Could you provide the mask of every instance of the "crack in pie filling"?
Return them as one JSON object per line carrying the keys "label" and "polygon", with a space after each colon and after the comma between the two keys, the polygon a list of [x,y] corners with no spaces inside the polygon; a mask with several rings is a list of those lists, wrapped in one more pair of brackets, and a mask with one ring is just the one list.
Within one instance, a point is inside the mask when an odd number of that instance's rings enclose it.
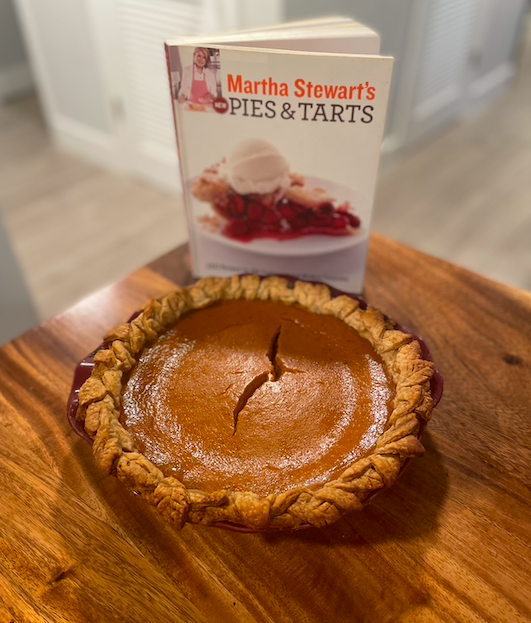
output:
{"label": "crack in pie filling", "polygon": [[150,303],[136,319],[112,332],[106,339],[109,347],[96,355],[94,372],[81,389],[79,415],[94,442],[93,449],[97,462],[156,507],[161,516],[181,528],[185,521],[210,524],[226,520],[258,530],[329,524],[348,510],[359,510],[371,493],[394,482],[405,459],[424,452],[417,438],[420,422],[429,418],[432,406],[429,386],[434,364],[422,359],[419,343],[396,328],[373,308],[361,309],[357,301],[345,296],[332,297],[326,286],[297,282],[292,286],[281,278],[249,276],[206,280]]}
{"label": "crack in pie filling", "polygon": [[175,475],[185,486],[213,491],[223,488],[234,491],[251,490],[260,495],[277,494],[289,488],[322,484],[372,449],[387,423],[393,389],[382,362],[366,340],[337,318],[315,314],[301,308],[268,301],[223,301],[205,309],[189,312],[140,357],[123,395],[124,426],[135,437],[143,454],[168,475]]}

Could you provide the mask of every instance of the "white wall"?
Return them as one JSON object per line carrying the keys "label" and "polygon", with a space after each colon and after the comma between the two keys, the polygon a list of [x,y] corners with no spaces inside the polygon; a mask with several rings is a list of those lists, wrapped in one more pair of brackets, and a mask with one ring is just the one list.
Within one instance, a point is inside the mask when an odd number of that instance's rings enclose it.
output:
{"label": "white wall", "polygon": [[526,8],[527,0],[507,0],[491,2],[491,13],[485,36],[485,44],[480,55],[480,75],[484,76],[493,71],[499,66],[499,59],[504,58],[514,60],[517,52],[516,45],[520,38],[515,39],[514,33],[526,23],[523,18]]}
{"label": "white wall", "polygon": [[528,0],[483,0],[481,5],[480,22],[477,27],[472,50],[472,68],[474,72],[474,78],[471,82],[468,95],[470,100],[469,107],[473,107],[476,102],[481,103],[484,98],[488,99],[507,86],[507,82],[513,77],[515,70],[515,60],[517,56],[519,43],[521,39],[521,30],[525,25],[526,21],[524,17],[528,4]]}
{"label": "white wall", "polygon": [[31,89],[32,85],[32,78],[27,61],[25,49],[12,0],[0,0],[0,103],[6,99],[19,95]]}
{"label": "white wall", "polygon": [[0,69],[25,61],[26,57],[24,46],[18,25],[13,5],[11,0],[0,0]]}
{"label": "white wall", "polygon": [[39,89],[47,114],[51,109],[57,115],[73,122],[105,133],[110,131],[110,127],[104,90],[95,60],[97,56],[93,39],[91,26],[84,3],[78,0],[16,0],[21,15],[32,64],[39,79]]}
{"label": "white wall", "polygon": [[35,326],[38,322],[37,316],[27,288],[2,223],[0,217],[0,346],[11,339]]}

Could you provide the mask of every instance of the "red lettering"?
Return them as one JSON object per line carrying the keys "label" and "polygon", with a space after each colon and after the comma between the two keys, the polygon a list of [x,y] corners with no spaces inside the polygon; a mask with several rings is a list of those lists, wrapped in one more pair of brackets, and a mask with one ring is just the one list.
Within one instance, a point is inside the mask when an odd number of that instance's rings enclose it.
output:
{"label": "red lettering", "polygon": [[325,85],[325,96],[328,98],[335,98],[338,90],[338,86],[337,85],[335,86]]}
{"label": "red lettering", "polygon": [[[323,97],[334,99],[350,100],[355,99],[362,100],[365,92],[365,99],[370,100],[374,100],[376,96],[376,88],[373,86],[369,86],[370,82],[361,83],[355,86],[337,85],[316,85],[309,81],[300,78],[295,80],[294,85],[294,95],[298,98],[307,97],[319,99]],[[228,91],[232,92],[249,94],[287,97],[289,94],[289,89],[286,83],[277,83],[271,77],[258,81],[243,80],[241,75],[234,76],[228,73]]]}
{"label": "red lettering", "polygon": [[230,73],[228,76],[228,91],[231,92],[236,92],[241,93],[242,89],[242,79],[241,75],[237,75],[236,79],[236,81]]}
{"label": "red lettering", "polygon": [[302,79],[297,79],[294,84],[295,84],[295,96],[301,98],[299,97],[304,97],[305,93],[304,87],[306,82]]}

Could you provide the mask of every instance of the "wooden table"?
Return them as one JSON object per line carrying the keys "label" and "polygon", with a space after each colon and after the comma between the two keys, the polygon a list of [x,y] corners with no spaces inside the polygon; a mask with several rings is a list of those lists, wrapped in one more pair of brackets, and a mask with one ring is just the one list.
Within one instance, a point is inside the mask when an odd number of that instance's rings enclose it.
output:
{"label": "wooden table", "polygon": [[73,433],[66,422],[65,407],[76,363],[96,346],[105,332],[123,321],[148,299],[189,280],[185,248],[180,248],[0,349],[0,623],[15,621],[174,622],[339,622],[531,621],[531,295],[492,282],[374,235],[369,256],[365,298],[426,339],[445,381],[445,394],[423,439],[428,451],[423,459],[414,461],[395,487],[381,494],[364,512],[352,514],[326,529],[263,535],[237,534],[213,528],[187,525],[180,533],[160,523],[150,508],[94,467],[90,447]]}

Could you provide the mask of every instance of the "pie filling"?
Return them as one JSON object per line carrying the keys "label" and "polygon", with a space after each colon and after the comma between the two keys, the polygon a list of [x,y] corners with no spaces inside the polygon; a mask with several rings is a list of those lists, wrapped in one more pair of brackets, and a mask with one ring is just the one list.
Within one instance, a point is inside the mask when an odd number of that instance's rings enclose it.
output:
{"label": "pie filling", "polygon": [[369,453],[384,430],[392,407],[394,388],[381,360],[366,340],[337,318],[312,313],[300,307],[265,301],[238,301],[221,302],[186,314],[152,346],[145,349],[132,372],[123,394],[123,424],[134,437],[141,452],[167,475],[176,476],[186,487],[212,491],[219,490],[252,491],[263,496],[295,487],[320,485],[338,475],[357,459]]}
{"label": "pie filling", "polygon": [[316,206],[306,206],[285,197],[277,203],[273,203],[269,200],[263,201],[261,195],[240,195],[232,193],[213,204],[214,210],[226,220],[222,232],[225,236],[243,241],[248,241],[258,238],[272,238],[280,240],[293,239],[308,235],[350,236],[353,230],[360,227],[360,219],[350,212],[348,203],[336,208],[329,199]]}
{"label": "pie filling", "polygon": [[[245,243],[259,238],[272,238],[280,241],[294,239],[310,235],[343,236],[355,235],[360,232],[361,222],[348,201],[339,202],[323,188],[309,186],[301,175],[288,174],[288,170],[274,170],[279,179],[286,177],[287,186],[279,186],[267,192],[260,190],[250,190],[254,185],[257,189],[264,181],[263,176],[267,173],[267,159],[253,174],[261,179],[252,184],[248,178],[243,180],[244,187],[248,190],[238,190],[229,183],[222,172],[229,165],[224,160],[205,170],[192,186],[192,194],[200,201],[210,203],[216,216],[204,216],[199,219],[204,227],[213,231],[219,231],[225,236]],[[271,156],[272,146],[266,146],[266,156]],[[247,176],[253,173],[243,164]],[[259,141],[263,150],[263,142]]]}

